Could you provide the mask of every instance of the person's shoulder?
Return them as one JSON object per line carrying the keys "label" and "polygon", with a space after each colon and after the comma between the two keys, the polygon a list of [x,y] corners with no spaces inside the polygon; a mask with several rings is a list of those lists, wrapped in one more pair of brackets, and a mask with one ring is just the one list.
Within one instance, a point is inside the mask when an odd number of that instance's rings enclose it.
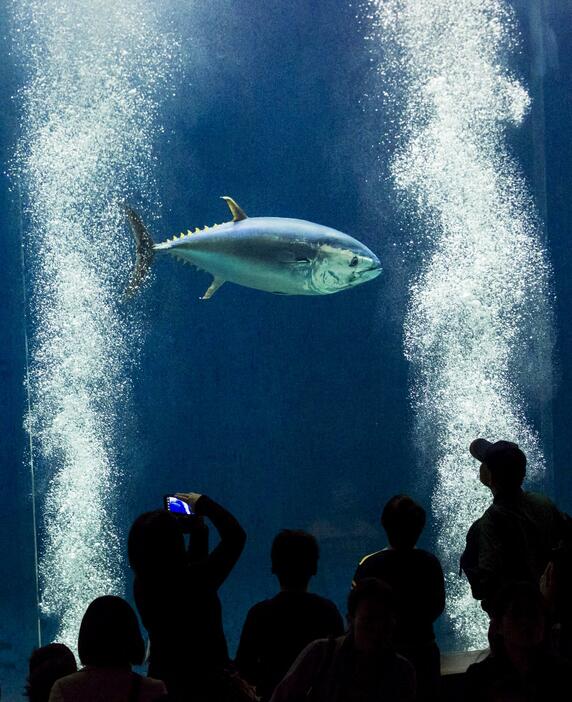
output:
{"label": "person's shoulder", "polygon": [[440,561],[436,555],[426,550],[417,548],[412,550],[412,560],[418,563],[420,567],[425,567],[431,570],[440,570],[442,569]]}
{"label": "person's shoulder", "polygon": [[247,614],[247,618],[252,621],[253,620],[257,620],[264,617],[274,609],[278,605],[275,601],[276,598],[270,598],[258,602],[251,606]]}
{"label": "person's shoulder", "polygon": [[[272,597],[258,602],[249,609],[247,617],[250,621],[265,622],[277,617],[283,617],[285,613],[298,610],[299,608],[324,609],[330,601],[316,594],[305,592],[283,592],[281,591]],[[335,607],[333,603],[330,604]]]}
{"label": "person's shoulder", "polygon": [[528,501],[537,502],[547,504],[552,503],[549,497],[543,493],[538,492],[534,491],[523,490],[520,494],[521,499]]}
{"label": "person's shoulder", "polygon": [[489,653],[484,659],[471,664],[467,669],[463,677],[464,679],[463,688],[466,696],[472,700],[478,700],[485,699],[490,686],[494,681],[504,677],[508,672],[504,660],[494,656]]}
{"label": "person's shoulder", "polygon": [[335,603],[331,600],[323,596],[316,593],[306,593],[307,597],[306,597],[308,604],[309,602],[312,606],[319,607],[325,610],[337,610]]}
{"label": "person's shoulder", "polygon": [[384,558],[384,556],[387,552],[384,548],[366,555],[359,561],[358,565],[358,569],[361,568],[373,565],[379,560]]}
{"label": "person's shoulder", "polygon": [[263,611],[273,606],[276,602],[278,595],[274,596],[274,597],[261,600],[253,605],[250,609],[250,611],[257,611],[255,612]]}
{"label": "person's shoulder", "polygon": [[[68,699],[80,699],[84,693],[85,689],[91,689],[94,683],[94,677],[97,677],[97,671],[94,675],[93,669],[88,668],[84,668],[76,672],[58,679],[53,685],[51,690],[50,699],[55,699],[59,700]],[[97,678],[96,684],[100,685],[100,680]]]}
{"label": "person's shoulder", "polygon": [[330,638],[320,638],[311,642],[306,646],[304,650],[309,650],[316,649],[321,650],[325,648],[331,640]]}
{"label": "person's shoulder", "polygon": [[166,694],[167,691],[164,682],[161,680],[150,677],[142,676],[142,682],[141,682],[143,690],[151,693],[155,696],[162,694]]}
{"label": "person's shoulder", "polygon": [[308,643],[298,656],[298,660],[303,660],[317,659],[321,658],[326,650],[331,644],[331,639],[325,638],[320,638]]}
{"label": "person's shoulder", "polygon": [[70,673],[70,675],[66,675],[62,678],[60,678],[56,681],[63,687],[72,687],[75,685],[82,685],[86,682],[102,676],[105,677],[105,669],[86,667],[88,668],[82,668],[74,673]]}
{"label": "person's shoulder", "polygon": [[411,549],[412,557],[418,560],[433,562],[439,562],[439,559],[431,552],[421,548],[415,548]]}
{"label": "person's shoulder", "polygon": [[466,679],[472,679],[487,677],[492,674],[492,672],[498,669],[500,661],[490,654],[487,657],[480,661],[471,664],[466,671]]}
{"label": "person's shoulder", "polygon": [[537,518],[549,519],[556,527],[562,530],[566,530],[566,516],[560,510],[551,498],[542,493],[532,492],[523,492],[521,497],[525,511],[537,515]]}
{"label": "person's shoulder", "polygon": [[362,579],[368,577],[376,577],[380,569],[384,569],[386,567],[388,560],[388,556],[391,552],[387,549],[381,549],[381,550],[365,555],[359,562],[356,570],[354,582],[356,578]]}
{"label": "person's shoulder", "polygon": [[309,607],[313,610],[315,616],[320,618],[321,622],[337,622],[341,620],[341,616],[337,605],[330,599],[314,593],[307,593],[311,596],[308,600]]}
{"label": "person's shoulder", "polygon": [[523,491],[521,497],[523,501],[529,504],[534,505],[545,508],[557,510],[556,504],[546,495],[542,493],[535,492]]}
{"label": "person's shoulder", "polygon": [[64,702],[67,696],[65,691],[66,689],[65,684],[62,688],[62,683],[63,677],[54,682],[50,690],[48,702]]}
{"label": "person's shoulder", "polygon": [[83,683],[90,675],[86,669],[83,669],[76,672],[63,677],[58,679],[54,685],[57,684],[59,688],[63,689],[67,689]]}
{"label": "person's shoulder", "polygon": [[[491,534],[496,534],[499,530],[506,530],[507,526],[512,522],[513,517],[512,513],[515,509],[518,513],[522,511],[522,502],[514,501],[508,507],[506,503],[496,498],[486,509],[476,524],[474,536],[480,540],[490,538]],[[522,496],[518,498],[521,500]]]}
{"label": "person's shoulder", "polygon": [[395,652],[394,657],[394,662],[397,667],[405,672],[413,672],[416,670],[410,660],[399,654]]}
{"label": "person's shoulder", "polygon": [[473,524],[470,529],[478,530],[485,526],[487,522],[498,510],[498,505],[495,504],[495,502],[491,502],[480,517]]}

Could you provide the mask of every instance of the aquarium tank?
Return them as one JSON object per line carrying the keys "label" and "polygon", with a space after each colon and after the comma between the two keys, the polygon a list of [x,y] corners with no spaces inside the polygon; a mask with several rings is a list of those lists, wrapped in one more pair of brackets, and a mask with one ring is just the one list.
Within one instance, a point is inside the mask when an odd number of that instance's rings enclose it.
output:
{"label": "aquarium tank", "polygon": [[[572,181],[572,10],[569,3],[540,0],[279,0],[263,3],[252,0],[8,0],[0,7],[2,294],[1,396],[0,679],[3,700],[21,700],[30,651],[38,645],[60,640],[75,648],[80,618],[91,599],[104,594],[133,595],[125,547],[129,526],[140,512],[162,507],[164,494],[181,491],[205,493],[233,511],[249,535],[245,551],[221,591],[225,631],[233,655],[248,607],[277,591],[268,556],[272,539],[280,528],[305,528],[318,538],[322,554],[313,590],[334,600],[342,611],[358,559],[386,545],[378,518],[385,500],[397,493],[408,493],[425,506],[429,519],[420,544],[440,557],[447,582],[447,608],[438,625],[438,641],[444,653],[485,647],[486,622],[457,566],[468,528],[490,502],[467,446],[477,436],[518,441],[530,460],[527,486],[549,493],[563,510],[572,510],[570,404],[572,349],[572,255],[569,248]],[[260,271],[243,262],[241,277],[205,261],[193,269],[172,256],[144,256],[135,286],[136,245],[127,215],[131,212],[155,241],[227,231],[211,227],[234,219],[222,195],[234,199],[237,228],[258,218],[305,220],[342,232],[371,253],[368,276],[358,278],[365,258],[349,248],[322,250],[326,268],[318,283],[307,273],[315,255],[285,248],[279,261],[302,288],[276,282],[260,290],[270,261],[260,254]],[[357,271],[349,278],[330,262],[336,257]]]}

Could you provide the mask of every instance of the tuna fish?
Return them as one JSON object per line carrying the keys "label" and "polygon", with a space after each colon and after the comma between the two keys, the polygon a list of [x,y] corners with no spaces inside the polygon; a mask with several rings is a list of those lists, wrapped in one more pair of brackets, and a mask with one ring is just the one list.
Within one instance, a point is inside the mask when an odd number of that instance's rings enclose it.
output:
{"label": "tuna fish", "polygon": [[224,196],[233,217],[232,221],[181,234],[156,245],[137,213],[126,207],[127,215],[136,243],[136,264],[126,293],[133,294],[138,290],[146,276],[155,255],[167,253],[212,274],[213,281],[201,299],[210,299],[225,281],[268,292],[286,295],[326,295],[359,285],[376,277],[381,273],[380,262],[374,253],[356,239],[334,229],[304,220],[274,217],[248,217],[232,198]]}

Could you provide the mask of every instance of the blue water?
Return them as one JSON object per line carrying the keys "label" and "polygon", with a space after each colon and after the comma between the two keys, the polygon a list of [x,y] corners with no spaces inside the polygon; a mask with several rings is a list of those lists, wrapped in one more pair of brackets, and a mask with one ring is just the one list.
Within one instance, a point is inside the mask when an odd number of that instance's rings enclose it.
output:
{"label": "blue water", "polygon": [[[266,4],[215,0],[198,8],[175,0],[160,4],[129,0],[119,11],[104,3],[14,1],[2,9],[0,155],[6,172],[0,192],[4,238],[1,370],[2,463],[0,555],[5,566],[0,584],[0,679],[5,699],[18,699],[28,654],[40,638],[73,644],[79,616],[94,595],[131,593],[124,548],[129,524],[142,511],[160,507],[165,492],[203,491],[232,510],[248,531],[248,547],[222,591],[226,634],[233,651],[248,607],[276,590],[268,559],[272,537],[281,527],[308,528],[321,542],[320,570],[311,587],[343,606],[354,568],[361,555],[385,546],[377,521],[384,501],[397,492],[408,492],[427,507],[429,519],[421,544],[443,557],[449,588],[448,614],[439,625],[439,641],[446,651],[481,643],[482,621],[466,607],[467,589],[455,573],[462,532],[487,501],[465,447],[476,432],[513,431],[529,452],[534,483],[572,510],[569,439],[572,275],[567,237],[571,219],[571,13],[562,3],[462,1],[455,11],[441,0],[386,2],[387,16],[377,4],[355,6],[336,0]],[[157,260],[151,283],[133,301],[122,300],[134,248],[118,204],[125,199],[141,211],[158,239],[229,218],[221,195],[231,195],[249,215],[297,217],[333,226],[358,238],[379,255],[385,272],[372,283],[326,298],[282,298],[227,284],[208,302],[199,301],[211,278],[171,260]],[[498,67],[504,93],[465,73],[473,59]],[[489,167],[507,182],[489,198],[482,174]],[[450,20],[451,38],[433,33],[439,17]],[[489,384],[483,386],[483,354],[491,352]],[[503,289],[503,261],[514,276]],[[499,378],[509,383],[499,396]]]}

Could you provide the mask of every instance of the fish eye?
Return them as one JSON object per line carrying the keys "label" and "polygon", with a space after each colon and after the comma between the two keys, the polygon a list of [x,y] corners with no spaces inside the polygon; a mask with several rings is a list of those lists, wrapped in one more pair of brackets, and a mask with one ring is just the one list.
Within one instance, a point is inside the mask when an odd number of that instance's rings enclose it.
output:
{"label": "fish eye", "polygon": [[351,260],[349,264],[350,267],[356,267],[358,264],[358,257],[356,256],[354,256]]}

